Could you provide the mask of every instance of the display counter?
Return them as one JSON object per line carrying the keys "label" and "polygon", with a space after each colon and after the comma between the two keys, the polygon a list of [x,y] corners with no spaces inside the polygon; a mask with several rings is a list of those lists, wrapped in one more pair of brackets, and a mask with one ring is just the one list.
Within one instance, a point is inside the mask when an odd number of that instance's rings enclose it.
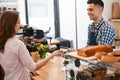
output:
{"label": "display counter", "polygon": [[[48,62],[45,66],[40,69],[36,71],[39,75],[37,76],[32,76],[32,79],[35,80],[69,80],[73,79],[74,80],[76,77],[77,79],[77,74],[80,72],[89,65],[92,65],[90,64],[97,66],[96,63],[101,61],[99,60],[94,56],[88,57],[83,57],[76,54],[78,53],[74,52],[67,52],[64,56],[60,57],[55,57]],[[120,80],[120,62],[115,62],[117,63],[105,63],[106,67],[107,65],[107,71],[105,76],[104,74],[104,78],[100,78],[102,77],[95,79],[93,78],[93,80]],[[76,59],[79,59],[80,63],[80,66],[78,67],[76,67],[75,62]],[[74,76],[74,79],[72,78],[71,70],[73,70]],[[91,80],[92,80],[92,78],[90,78]]]}
{"label": "display counter", "polygon": [[[86,67],[90,65],[91,66],[91,65],[96,67],[97,65],[99,67],[97,63],[104,63],[107,69],[106,74],[105,76],[104,74],[104,78],[98,78],[100,79],[96,78],[98,79],[93,78],[95,79],[89,79],[92,80],[120,80],[120,62],[113,62],[111,63],[103,62],[95,57],[96,56],[85,57],[78,55],[77,52],[71,52],[66,54],[68,55],[68,56],[74,59],[71,60],[75,60],[76,58],[79,59],[80,63],[80,65],[77,70],[77,72],[76,69],[75,70],[73,66],[73,71],[78,73],[80,72],[84,72],[83,71]],[[91,70],[92,70],[93,67],[91,67]],[[100,77],[102,77],[101,75]]]}

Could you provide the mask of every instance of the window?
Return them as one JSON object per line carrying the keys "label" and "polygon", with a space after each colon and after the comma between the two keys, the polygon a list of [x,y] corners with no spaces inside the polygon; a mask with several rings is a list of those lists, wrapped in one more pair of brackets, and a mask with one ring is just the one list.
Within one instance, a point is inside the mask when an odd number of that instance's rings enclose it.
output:
{"label": "window", "polygon": [[53,9],[54,11],[53,6],[53,0],[28,0],[28,18],[30,27],[31,27],[44,30],[45,31],[49,29],[50,26],[51,28],[50,34],[49,32],[48,35],[54,37],[54,32],[55,34],[54,27],[54,13]]}
{"label": "window", "polygon": [[50,12],[47,12],[48,6],[47,2],[49,1],[47,0],[28,0],[28,5],[29,3],[28,7],[29,11],[29,17],[49,17],[46,15]]}

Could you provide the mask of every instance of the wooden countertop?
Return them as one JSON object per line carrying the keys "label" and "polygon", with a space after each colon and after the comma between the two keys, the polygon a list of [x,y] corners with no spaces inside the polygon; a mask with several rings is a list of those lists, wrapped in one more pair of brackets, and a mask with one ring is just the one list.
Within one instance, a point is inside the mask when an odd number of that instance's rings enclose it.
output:
{"label": "wooden countertop", "polygon": [[49,61],[45,66],[40,69],[36,71],[39,75],[37,76],[32,76],[32,79],[35,80],[66,80],[65,77],[66,76],[64,71],[62,70],[63,64],[63,60],[65,60],[61,57],[55,57]]}

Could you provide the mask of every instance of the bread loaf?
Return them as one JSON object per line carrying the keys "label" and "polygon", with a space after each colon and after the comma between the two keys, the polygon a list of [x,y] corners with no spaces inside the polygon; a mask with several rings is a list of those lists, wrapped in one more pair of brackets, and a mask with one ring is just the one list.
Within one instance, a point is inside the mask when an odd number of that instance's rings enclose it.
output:
{"label": "bread loaf", "polygon": [[111,55],[102,55],[101,60],[101,61],[106,62],[111,62],[109,63],[114,62],[119,62],[120,61],[120,57],[115,56]]}
{"label": "bread loaf", "polygon": [[78,55],[86,57],[91,56],[94,54],[86,54],[84,50],[80,49],[78,49],[77,52]]}
{"label": "bread loaf", "polygon": [[112,46],[106,45],[98,45],[94,46],[90,46],[83,48],[77,50],[77,54],[81,56],[87,57],[95,55],[96,52],[104,52],[109,53],[107,52],[112,52],[113,50]]}
{"label": "bread loaf", "polygon": [[97,58],[104,62],[111,62],[109,63],[114,62],[119,62],[120,60],[120,51],[116,50],[117,51],[109,52],[110,53],[102,52],[96,52],[95,55]]}

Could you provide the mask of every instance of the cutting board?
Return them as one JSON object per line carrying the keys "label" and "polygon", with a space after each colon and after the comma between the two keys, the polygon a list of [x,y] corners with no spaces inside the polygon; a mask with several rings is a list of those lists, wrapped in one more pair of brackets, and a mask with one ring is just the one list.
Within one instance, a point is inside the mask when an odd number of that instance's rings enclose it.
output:
{"label": "cutting board", "polygon": [[72,57],[77,58],[83,60],[91,60],[98,59],[94,56],[86,57],[78,55],[77,52],[70,52],[66,54]]}

